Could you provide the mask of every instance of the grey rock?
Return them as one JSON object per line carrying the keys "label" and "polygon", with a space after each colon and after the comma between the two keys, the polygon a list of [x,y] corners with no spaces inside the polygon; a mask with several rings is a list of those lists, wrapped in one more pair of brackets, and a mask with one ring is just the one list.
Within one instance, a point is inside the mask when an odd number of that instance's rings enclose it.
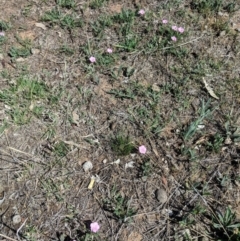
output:
{"label": "grey rock", "polygon": [[17,214],[18,215],[14,215],[12,219],[13,223],[13,224],[17,224],[21,222],[21,216]]}
{"label": "grey rock", "polygon": [[155,194],[157,199],[160,203],[160,204],[164,204],[167,200],[168,199],[167,192],[163,189],[159,188],[161,189],[157,189]]}

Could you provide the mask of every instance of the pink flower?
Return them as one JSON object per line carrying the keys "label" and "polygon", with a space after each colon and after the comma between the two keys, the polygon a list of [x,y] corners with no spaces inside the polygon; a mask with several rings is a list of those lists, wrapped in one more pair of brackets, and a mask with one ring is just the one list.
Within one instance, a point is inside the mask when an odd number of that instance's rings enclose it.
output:
{"label": "pink flower", "polygon": [[91,232],[95,232],[94,233],[98,232],[99,228],[100,230],[100,225],[96,222],[94,222],[90,224],[90,228]]}
{"label": "pink flower", "polygon": [[167,24],[168,22],[168,20],[164,19],[162,21],[163,24]]}
{"label": "pink flower", "polygon": [[143,145],[141,146],[139,146],[139,151],[141,154],[145,154],[147,150],[145,146]]}
{"label": "pink flower", "polygon": [[172,28],[174,31],[178,31],[178,27],[176,26],[172,26]]}
{"label": "pink flower", "polygon": [[89,58],[89,60],[91,63],[95,63],[96,62],[96,58],[92,56]]}
{"label": "pink flower", "polygon": [[1,31],[0,34],[0,36],[5,36],[5,33]]}
{"label": "pink flower", "polygon": [[178,32],[183,33],[184,32],[184,28],[183,27],[179,27],[178,30]]}
{"label": "pink flower", "polygon": [[109,49],[108,47],[107,52],[111,54],[113,51],[110,47]]}
{"label": "pink flower", "polygon": [[140,15],[144,15],[145,14],[145,10],[141,9],[140,9],[138,13]]}
{"label": "pink flower", "polygon": [[177,38],[174,36],[173,37],[172,35],[171,40],[175,42],[177,41]]}

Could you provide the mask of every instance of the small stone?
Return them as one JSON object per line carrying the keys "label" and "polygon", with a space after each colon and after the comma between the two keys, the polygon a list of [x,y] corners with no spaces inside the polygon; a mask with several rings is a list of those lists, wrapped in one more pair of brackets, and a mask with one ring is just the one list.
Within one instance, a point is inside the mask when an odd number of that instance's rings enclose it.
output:
{"label": "small stone", "polygon": [[146,182],[148,177],[147,176],[143,176],[142,178],[141,176],[141,180],[144,182]]}
{"label": "small stone", "polygon": [[0,205],[4,202],[5,198],[5,193],[4,190],[1,194],[0,192]]}
{"label": "small stone", "polygon": [[17,62],[24,62],[26,60],[24,58],[20,57],[21,58],[17,58],[16,61]]}
{"label": "small stone", "polygon": [[93,165],[91,161],[88,161],[84,163],[83,166],[84,171],[86,172],[90,171],[93,167]]}
{"label": "small stone", "polygon": [[226,31],[224,30],[220,32],[220,36],[225,36],[226,35]]}
{"label": "small stone", "polygon": [[102,161],[105,165],[107,163],[107,159],[106,158]]}
{"label": "small stone", "polygon": [[21,216],[17,214],[18,215],[14,215],[12,219],[13,223],[13,224],[17,224],[21,222]]}
{"label": "small stone", "polygon": [[224,144],[228,145],[232,143],[232,141],[230,137],[229,136],[225,139]]}
{"label": "small stone", "polygon": [[156,196],[157,200],[161,203],[159,204],[163,204],[167,201],[168,197],[166,191],[163,189],[157,189],[155,195],[156,193]]}
{"label": "small stone", "polygon": [[40,50],[35,48],[32,48],[31,51],[32,54],[35,55],[39,54],[40,52]]}

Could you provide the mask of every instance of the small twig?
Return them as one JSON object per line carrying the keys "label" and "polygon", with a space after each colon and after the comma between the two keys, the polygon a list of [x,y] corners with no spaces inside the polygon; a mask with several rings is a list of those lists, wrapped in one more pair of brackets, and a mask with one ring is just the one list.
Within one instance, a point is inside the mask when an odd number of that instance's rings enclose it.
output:
{"label": "small twig", "polygon": [[100,202],[96,196],[94,194],[94,198],[98,201],[97,202],[103,213],[110,227],[112,236],[113,238],[113,229],[112,225],[111,225],[109,220],[106,214],[105,213],[104,209],[102,207]]}
{"label": "small twig", "polygon": [[124,224],[125,223],[122,223],[116,235],[115,240],[116,241],[118,240],[118,236]]}
{"label": "small twig", "polygon": [[18,238],[19,241],[20,239],[20,238],[18,234],[22,228],[25,224],[28,218],[26,218],[24,222],[22,224],[18,229],[16,233],[16,234]]}
{"label": "small twig", "polygon": [[25,155],[33,157],[34,156],[30,154],[23,151],[22,151],[10,146],[8,146],[9,149],[14,151],[17,152],[18,152],[22,154],[26,154]]}
{"label": "small twig", "polygon": [[9,240],[14,241],[18,241],[15,239],[13,239],[5,235],[1,234],[0,233],[0,237],[2,237]]}
{"label": "small twig", "polygon": [[204,35],[199,36],[201,37],[196,38],[184,43],[180,44],[176,46],[171,46],[160,49],[163,50],[173,48],[179,47],[190,43],[199,39],[203,37]]}

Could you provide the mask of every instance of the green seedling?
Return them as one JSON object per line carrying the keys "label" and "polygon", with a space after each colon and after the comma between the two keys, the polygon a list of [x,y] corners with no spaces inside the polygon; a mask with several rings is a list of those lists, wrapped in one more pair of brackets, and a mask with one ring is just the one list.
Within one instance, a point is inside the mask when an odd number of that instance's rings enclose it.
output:
{"label": "green seedling", "polygon": [[17,106],[13,108],[8,112],[12,119],[14,123],[15,124],[19,125],[23,125],[29,123],[29,122],[31,118],[29,114],[29,110],[26,108],[22,108],[18,106]]}
{"label": "green seedling", "polygon": [[73,49],[67,45],[63,45],[59,48],[59,52],[60,54],[64,54],[68,56],[72,56],[74,53],[74,49]]}
{"label": "green seedling", "polygon": [[113,18],[112,18],[114,22],[119,23],[126,23],[131,24],[133,21],[135,17],[135,12],[131,10],[128,10],[122,9],[121,13],[114,15]]}
{"label": "green seedling", "polygon": [[42,20],[43,21],[49,22],[51,26],[52,25],[57,24],[61,18],[61,12],[59,10],[55,9],[52,10],[47,12],[43,15]]}
{"label": "green seedling", "polygon": [[64,199],[61,194],[60,186],[59,183],[55,183],[52,179],[44,179],[46,180],[41,180],[41,184],[42,188],[45,193],[47,197],[51,198],[55,198],[57,202],[62,202]]}
{"label": "green seedling", "polygon": [[70,30],[77,27],[82,27],[82,23],[81,19],[77,18],[73,15],[71,14],[70,14],[63,16],[60,20],[60,25],[62,28],[66,28],[66,29]]}
{"label": "green seedling", "polygon": [[76,5],[75,0],[57,0],[57,5],[61,7],[67,8],[68,9],[72,9],[73,8],[74,9]]}
{"label": "green seedling", "polygon": [[197,11],[206,15],[208,15],[212,13],[216,13],[221,10],[223,0],[194,0],[191,2],[191,6],[192,8],[197,10]]}
{"label": "green seedling", "polygon": [[21,12],[23,16],[28,17],[30,15],[32,7],[32,4],[28,4],[25,6],[24,7]]}
{"label": "green seedling", "polygon": [[8,22],[4,21],[0,21],[0,31],[8,31],[6,30],[10,29],[10,24]]}
{"label": "green seedling", "polygon": [[111,143],[112,150],[118,155],[123,156],[128,155],[133,152],[135,148],[133,142],[132,143],[129,137],[130,136],[124,136],[119,134],[114,138],[112,138]]}
{"label": "green seedling", "polygon": [[104,209],[113,213],[114,216],[113,217],[122,223],[124,223],[131,220],[129,219],[138,212],[137,211],[130,207],[130,202],[127,198],[122,196],[116,189],[116,187],[114,187],[111,192],[110,197],[104,201]]}
{"label": "green seedling", "polygon": [[127,35],[123,42],[116,46],[117,47],[128,52],[130,52],[134,51],[137,47],[139,40],[138,41],[138,36],[136,35],[129,35],[128,37]]}
{"label": "green seedling", "polygon": [[198,215],[206,213],[206,209],[200,204],[198,203],[193,209],[191,212],[193,215]]}
{"label": "green seedling", "polygon": [[15,58],[23,57],[27,57],[31,55],[31,50],[29,48],[25,47],[11,47],[9,51],[9,53],[10,57]]}
{"label": "green seedling", "polygon": [[66,144],[62,141],[58,142],[54,147],[54,152],[57,156],[62,157],[66,156],[69,151],[69,148],[67,144]]}
{"label": "green seedling", "polygon": [[229,206],[224,213],[217,212],[212,218],[213,224],[214,229],[217,231],[217,235],[220,239],[217,240],[224,241],[226,240],[231,241],[235,241],[240,240],[240,223],[236,221],[236,213],[232,212],[232,211]]}
{"label": "green seedling", "polygon": [[119,98],[124,99],[124,98],[129,99],[133,99],[135,98],[135,94],[133,93],[131,89],[120,90],[116,89],[113,89],[109,91],[106,93],[111,94],[115,96],[115,98]]}
{"label": "green seedling", "polygon": [[[44,108],[33,104],[34,102],[39,100],[43,100],[47,101],[48,96],[50,95],[48,87],[42,82],[32,79],[27,76],[22,76],[17,79],[15,84],[8,88],[0,92],[0,101],[4,103],[9,106],[9,110],[7,112],[11,117],[14,123],[20,125],[25,124],[29,122],[33,113],[35,116],[40,117],[44,110]],[[30,106],[33,106],[33,109],[31,110]]]}
{"label": "green seedling", "polygon": [[209,108],[210,102],[209,100],[206,104],[203,99],[200,112],[200,116],[198,117],[196,121],[192,122],[184,134],[184,140],[188,140],[192,138],[197,131],[199,127],[199,125],[203,123],[203,120],[211,115],[213,111],[212,112]]}
{"label": "green seedling", "polygon": [[213,138],[208,141],[207,145],[209,150],[218,153],[223,145],[224,141],[224,137],[221,134],[217,133],[213,136]]}
{"label": "green seedling", "polygon": [[109,66],[113,64],[114,64],[115,60],[114,56],[112,54],[104,53],[101,55],[97,56],[98,62],[99,65],[104,66]]}
{"label": "green seedling", "polygon": [[112,18],[109,16],[105,15],[101,15],[97,20],[98,21],[96,21],[91,25],[92,29],[93,32],[96,37],[102,37],[103,35],[104,29],[106,29],[106,28],[111,26],[113,23]]}
{"label": "green seedling", "polygon": [[143,163],[142,164],[140,168],[140,176],[143,177],[148,177],[152,172],[152,166],[150,160],[147,160]]}
{"label": "green seedling", "polygon": [[89,5],[92,9],[96,9],[101,7],[109,0],[92,0]]}
{"label": "green seedling", "polygon": [[25,230],[23,234],[24,239],[28,241],[37,241],[38,232],[37,228],[33,225],[26,225]]}

